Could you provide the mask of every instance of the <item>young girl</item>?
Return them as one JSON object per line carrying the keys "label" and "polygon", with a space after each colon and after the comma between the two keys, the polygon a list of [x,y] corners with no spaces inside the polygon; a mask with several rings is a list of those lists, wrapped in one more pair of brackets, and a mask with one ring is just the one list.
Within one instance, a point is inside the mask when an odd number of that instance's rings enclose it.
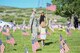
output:
{"label": "young girl", "polygon": [[42,48],[45,44],[45,42],[43,42],[47,39],[46,38],[47,31],[45,26],[42,26],[45,24],[41,25],[39,29],[40,33],[40,37],[42,45]]}

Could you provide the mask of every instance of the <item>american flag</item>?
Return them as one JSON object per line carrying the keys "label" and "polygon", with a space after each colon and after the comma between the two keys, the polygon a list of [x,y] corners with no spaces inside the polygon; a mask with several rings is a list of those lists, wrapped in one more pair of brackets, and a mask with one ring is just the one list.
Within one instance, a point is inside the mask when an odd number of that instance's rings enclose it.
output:
{"label": "american flag", "polygon": [[0,33],[2,31],[2,27],[0,27]]}
{"label": "american flag", "polygon": [[23,37],[24,36],[26,36],[30,34],[24,30],[22,32]]}
{"label": "american flag", "polygon": [[3,29],[2,32],[2,34],[6,36],[10,35],[10,33],[8,33],[6,29]]}
{"label": "american flag", "polygon": [[10,35],[10,33],[4,32],[1,33],[6,36]]}
{"label": "american flag", "polygon": [[60,53],[65,53],[64,48],[63,49],[62,45],[60,45]]}
{"label": "american flag", "polygon": [[15,25],[13,28],[13,32],[14,32],[18,29],[17,28]]}
{"label": "american flag", "polygon": [[25,53],[28,53],[28,48],[25,48]]}
{"label": "american flag", "polygon": [[0,39],[0,53],[4,53],[5,46],[4,45]]}
{"label": "american flag", "polygon": [[6,40],[7,43],[10,44],[10,40]]}
{"label": "american flag", "polygon": [[60,41],[62,41],[62,38],[63,40],[61,33],[60,35]]}
{"label": "american flag", "polygon": [[2,41],[0,39],[0,45],[2,45]]}
{"label": "american flag", "polygon": [[14,47],[15,41],[13,37],[10,39],[11,46],[12,44]]}
{"label": "american flag", "polygon": [[64,41],[64,46],[65,52],[68,52],[70,50],[67,44],[66,43],[65,39]]}
{"label": "american flag", "polygon": [[66,34],[69,35],[71,35],[71,33],[70,29],[67,28],[66,30]]}
{"label": "american flag", "polygon": [[53,5],[49,3],[47,3],[47,5],[46,9],[52,11],[56,11],[56,5]]}
{"label": "american flag", "polygon": [[33,40],[32,42],[32,50],[35,51],[38,49],[39,49],[40,46],[37,40],[35,43]]}
{"label": "american flag", "polygon": [[[64,52],[62,51],[67,52],[70,50],[66,42],[67,41],[63,39],[61,34],[60,37],[60,52]],[[61,50],[61,48],[62,48],[62,49]],[[64,50],[63,51],[63,49],[64,49]]]}
{"label": "american flag", "polygon": [[10,40],[6,40],[7,43],[13,45],[14,47],[15,41],[13,37],[11,37]]}

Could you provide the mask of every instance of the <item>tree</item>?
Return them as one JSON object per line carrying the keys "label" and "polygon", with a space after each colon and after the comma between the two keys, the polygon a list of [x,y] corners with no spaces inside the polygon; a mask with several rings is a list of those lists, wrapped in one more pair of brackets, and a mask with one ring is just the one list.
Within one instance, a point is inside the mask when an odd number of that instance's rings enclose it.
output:
{"label": "tree", "polygon": [[70,17],[70,19],[73,14],[75,15],[78,15],[79,18],[80,14],[80,0],[52,0],[52,3],[56,5],[57,5],[57,9],[56,13],[63,16]]}

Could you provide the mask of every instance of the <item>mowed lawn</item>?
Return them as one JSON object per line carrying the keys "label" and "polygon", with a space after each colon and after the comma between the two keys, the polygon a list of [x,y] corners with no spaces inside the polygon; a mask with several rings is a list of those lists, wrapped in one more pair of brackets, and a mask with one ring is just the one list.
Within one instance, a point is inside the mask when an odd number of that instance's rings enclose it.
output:
{"label": "mowed lawn", "polygon": [[[61,31],[56,29],[53,33],[50,34],[52,35],[48,35],[47,38],[45,42],[45,46],[44,47],[40,47],[40,49],[36,52],[39,53],[61,53],[59,52],[60,50],[60,44],[59,39],[61,33],[63,37],[66,41],[70,49],[71,50],[67,53],[80,53],[80,31],[76,29],[77,30],[71,30],[72,34],[71,36],[67,36],[65,32],[66,31]],[[13,47],[10,45],[6,43],[6,39],[5,36],[3,36],[0,32],[0,40],[1,38],[3,42],[6,48],[5,47],[5,52],[3,53],[24,53],[25,48],[27,47],[28,48],[28,52],[31,53],[32,53],[32,49],[31,38],[31,34],[30,31],[28,31],[30,34],[29,36],[24,36],[26,37],[22,36],[21,30],[17,30],[17,31],[13,33],[12,31],[12,33],[14,37],[17,44],[18,45],[16,45]],[[41,44],[39,41],[40,45],[41,45]],[[15,49],[17,50],[12,50]]]}

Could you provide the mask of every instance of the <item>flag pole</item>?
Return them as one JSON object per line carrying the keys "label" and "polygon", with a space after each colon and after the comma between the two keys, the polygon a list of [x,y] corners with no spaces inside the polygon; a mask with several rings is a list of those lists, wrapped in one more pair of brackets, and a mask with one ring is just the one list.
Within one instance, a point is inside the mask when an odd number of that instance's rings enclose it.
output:
{"label": "flag pole", "polygon": [[25,41],[24,43],[25,38],[26,37],[22,36],[23,45],[24,51],[24,53],[28,53],[28,48],[26,46]]}
{"label": "flag pole", "polygon": [[47,24],[45,25],[48,25],[48,15],[47,17],[48,13],[47,15],[47,8],[46,10],[46,22]]}

